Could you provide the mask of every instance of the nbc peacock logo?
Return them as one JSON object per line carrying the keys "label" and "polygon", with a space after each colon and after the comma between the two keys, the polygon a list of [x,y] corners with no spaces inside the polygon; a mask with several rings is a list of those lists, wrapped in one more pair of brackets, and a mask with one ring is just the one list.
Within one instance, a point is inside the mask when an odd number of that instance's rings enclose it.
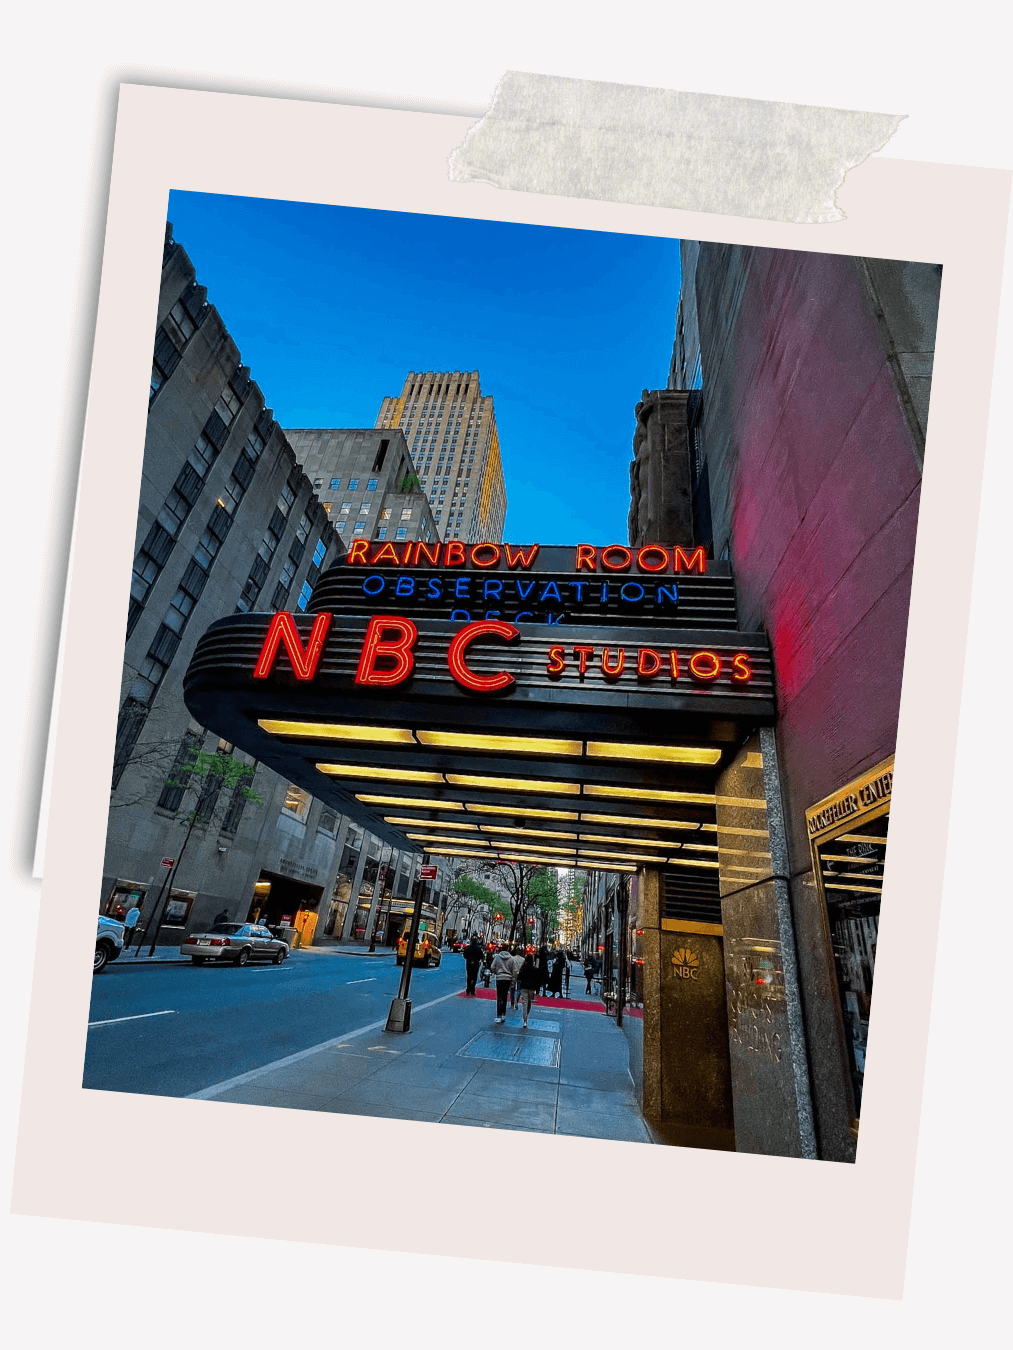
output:
{"label": "nbc peacock logo", "polygon": [[675,974],[678,978],[696,980],[699,972],[699,958],[688,948],[678,948],[671,958]]}

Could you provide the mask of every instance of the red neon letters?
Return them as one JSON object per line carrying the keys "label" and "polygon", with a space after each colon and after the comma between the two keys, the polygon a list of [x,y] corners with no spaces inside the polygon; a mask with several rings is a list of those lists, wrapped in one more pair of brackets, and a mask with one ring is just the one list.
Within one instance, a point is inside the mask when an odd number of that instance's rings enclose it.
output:
{"label": "red neon letters", "polygon": [[[415,663],[412,651],[418,635],[417,627],[410,619],[390,616],[379,616],[371,618],[366,634],[355,678],[355,684],[388,687],[404,682],[412,672]],[[378,669],[379,660],[392,660],[394,665]],[[393,632],[398,635],[393,641],[385,640],[384,634]]]}
{"label": "red neon letters", "polygon": [[466,665],[465,654],[472,642],[486,636],[495,636],[509,643],[519,637],[519,629],[508,623],[496,620],[482,620],[465,625],[453,639],[448,650],[448,665],[455,681],[468,690],[485,693],[500,692],[515,683],[513,675],[505,671],[486,676],[477,674]]}
{"label": "red neon letters", "polygon": [[[682,673],[679,650],[673,649],[664,652],[643,646],[628,654],[625,647],[603,647],[597,666],[604,678],[610,681],[617,681],[627,669],[634,671],[638,680],[652,680],[665,671],[673,681],[680,680]],[[725,674],[732,684],[750,683],[754,675],[750,653],[738,652],[728,658],[707,648],[688,653],[688,672],[695,681],[711,684]],[[596,647],[581,644],[572,647],[572,661],[579,679],[584,679],[596,657]],[[561,676],[567,667],[566,647],[555,645],[548,648],[547,675]]]}
{"label": "red neon letters", "polygon": [[301,681],[313,680],[317,670],[332,617],[331,613],[320,613],[315,618],[306,648],[304,650],[292,613],[279,610],[272,618],[253,673],[256,679],[266,679],[273,669],[279,649],[283,645],[296,678]]}

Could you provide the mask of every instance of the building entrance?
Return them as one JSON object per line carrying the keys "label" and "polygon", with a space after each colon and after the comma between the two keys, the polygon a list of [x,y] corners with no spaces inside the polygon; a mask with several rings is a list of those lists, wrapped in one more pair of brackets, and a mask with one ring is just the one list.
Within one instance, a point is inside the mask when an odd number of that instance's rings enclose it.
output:
{"label": "building entrance", "polygon": [[246,921],[263,923],[273,930],[294,929],[299,935],[300,944],[306,946],[311,944],[315,931],[319,906],[323,892],[322,888],[276,873],[262,871],[255,886]]}

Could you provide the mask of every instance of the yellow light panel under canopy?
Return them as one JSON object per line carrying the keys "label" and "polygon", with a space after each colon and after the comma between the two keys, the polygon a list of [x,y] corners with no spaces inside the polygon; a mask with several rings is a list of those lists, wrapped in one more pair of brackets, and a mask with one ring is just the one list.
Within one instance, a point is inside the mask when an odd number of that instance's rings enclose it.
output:
{"label": "yellow light panel under canopy", "polygon": [[690,866],[699,868],[718,869],[719,863],[698,859],[674,858],[670,857],[668,861],[670,865]]}
{"label": "yellow light panel under canopy", "polygon": [[569,848],[558,845],[553,845],[545,843],[528,843],[520,841],[502,840],[494,840],[493,847],[502,850],[518,850],[526,852],[572,854],[576,851],[576,844]]}
{"label": "yellow light panel under canopy", "polygon": [[491,814],[538,818],[576,821],[578,817],[577,813],[558,810],[516,806],[505,806],[490,804],[468,802],[465,807],[466,811],[487,814]]}
{"label": "yellow light panel under canopy", "polygon": [[617,859],[625,861],[661,863],[666,862],[666,855],[646,854],[635,853],[625,850],[615,852],[597,849],[591,850],[581,848],[580,855],[585,858],[596,858]]}
{"label": "yellow light panel under canopy", "polygon": [[366,804],[427,810],[450,811],[464,811],[463,803],[456,802],[417,798],[392,796],[367,793],[355,793],[356,798]]}
{"label": "yellow light panel under canopy", "polygon": [[419,731],[415,734],[420,744],[433,747],[492,752],[508,752],[547,755],[580,756],[582,752],[582,742],[577,740],[491,734],[479,734],[438,731]]}
{"label": "yellow light panel under canopy", "polygon": [[481,827],[475,824],[446,821],[434,821],[421,818],[393,816],[384,816],[385,823],[406,826],[436,828],[447,830],[476,831]]}
{"label": "yellow light panel under canopy", "polygon": [[461,839],[460,837],[427,832],[407,832],[406,838],[421,842],[446,843],[461,846],[484,848],[488,846],[488,842],[481,837]]}
{"label": "yellow light panel under canopy", "polygon": [[721,759],[721,749],[711,748],[588,741],[586,749],[587,756],[591,758],[630,760],[641,762],[666,762],[691,764],[714,765]]}
{"label": "yellow light panel under canopy", "polygon": [[468,826],[473,829],[477,828],[485,832],[514,835],[533,836],[544,838],[575,839],[576,835],[568,831],[543,830],[519,827],[509,827],[496,824],[484,824],[480,826]]}
{"label": "yellow light panel under canopy", "polygon": [[621,799],[629,801],[676,802],[710,805],[715,802],[715,794],[703,794],[661,789],[637,788],[626,786],[598,784],[585,784],[584,793],[588,796]]}
{"label": "yellow light panel under canopy", "polygon": [[368,766],[320,762],[315,766],[320,772],[332,776],[356,779],[375,779],[393,782],[422,783],[443,783],[443,775],[437,772],[421,770],[401,769],[392,767]]}
{"label": "yellow light panel under canopy", "polygon": [[301,722],[266,719],[258,719],[259,726],[270,734],[285,737],[304,737],[314,739],[330,739],[371,744],[382,743],[415,744],[412,732],[407,728],[367,726],[348,724]]}
{"label": "yellow light panel under canopy", "polygon": [[613,836],[605,836],[580,832],[581,843],[602,843],[620,845],[631,845],[635,847],[655,847],[666,851],[675,848],[682,848],[681,844],[671,841],[664,841],[641,837]]}
{"label": "yellow light panel under canopy", "polygon": [[611,824],[636,829],[643,828],[658,831],[667,831],[671,830],[688,831],[714,827],[702,826],[697,822],[690,821],[664,820],[642,817],[632,817],[582,812],[580,818],[582,822],[602,824]]}
{"label": "yellow light panel under canopy", "polygon": [[449,773],[445,775],[448,785],[459,787],[467,787],[527,794],[535,792],[563,795],[580,795],[580,784],[540,780],[507,778],[494,776]]}
{"label": "yellow light panel under canopy", "polygon": [[578,865],[588,870],[593,870],[605,872],[634,872],[638,870],[636,866],[631,864],[585,859],[582,855]]}

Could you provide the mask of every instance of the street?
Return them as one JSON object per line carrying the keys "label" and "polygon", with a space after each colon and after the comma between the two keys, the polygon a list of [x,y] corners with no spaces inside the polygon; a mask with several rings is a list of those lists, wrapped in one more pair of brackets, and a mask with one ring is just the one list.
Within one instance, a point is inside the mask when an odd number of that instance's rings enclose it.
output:
{"label": "street", "polygon": [[196,966],[173,963],[116,962],[94,980],[83,1087],[220,1101],[651,1143],[652,1137],[639,1108],[630,1069],[630,1044],[597,998],[586,999],[576,979],[568,999],[537,998],[526,1027],[518,1010],[509,1009],[503,1024],[495,1021],[495,993],[480,986],[475,998],[464,998],[465,971],[461,956],[446,952],[439,969],[415,968],[412,980],[412,1024],[409,1034],[387,1033],[383,1027],[401,975],[390,953],[372,957],[319,949],[294,953],[282,965]]}
{"label": "street", "polygon": [[[124,955],[93,981],[83,1087],[182,1097],[384,1018],[397,991],[401,972],[391,954],[369,957],[321,951],[295,952],[282,965],[252,964],[245,967],[158,964],[132,966]],[[464,987],[464,969],[461,957],[446,953],[439,968],[413,970],[411,996],[416,1005]]]}

